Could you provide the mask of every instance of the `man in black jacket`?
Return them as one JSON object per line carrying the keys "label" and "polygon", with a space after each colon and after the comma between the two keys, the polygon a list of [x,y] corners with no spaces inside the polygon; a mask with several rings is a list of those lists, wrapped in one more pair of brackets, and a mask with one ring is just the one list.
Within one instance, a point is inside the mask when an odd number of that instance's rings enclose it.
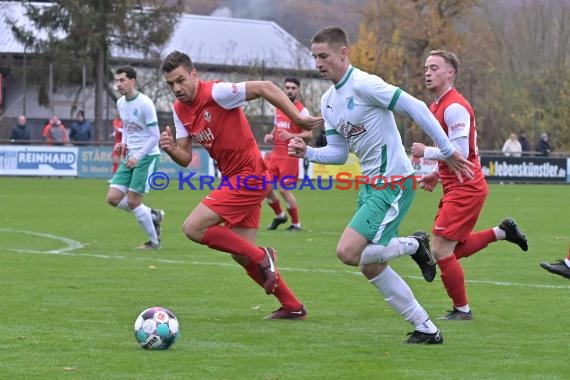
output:
{"label": "man in black jacket", "polygon": [[26,117],[23,115],[19,115],[17,123],[13,128],[10,135],[10,139],[12,144],[29,144],[30,134],[26,126]]}

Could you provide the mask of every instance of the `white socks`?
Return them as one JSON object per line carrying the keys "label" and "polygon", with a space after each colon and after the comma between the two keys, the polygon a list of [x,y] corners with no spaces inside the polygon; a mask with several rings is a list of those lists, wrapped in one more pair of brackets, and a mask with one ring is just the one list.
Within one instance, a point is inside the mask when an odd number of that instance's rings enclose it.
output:
{"label": "white socks", "polygon": [[385,298],[385,301],[394,309],[406,320],[412,323],[417,331],[419,331],[430,334],[437,332],[437,328],[430,319],[427,313],[415,298],[411,290],[405,281],[394,271],[388,265],[378,276],[368,281],[374,285]]}
{"label": "white socks", "polygon": [[126,194],[116,206],[116,208],[124,210],[128,212],[133,212],[139,224],[148,237],[151,242],[157,244],[159,243],[154,226],[153,221],[155,217],[151,212],[150,208],[143,204],[132,210],[128,209],[128,202]]}
{"label": "white socks", "polygon": [[360,265],[364,265],[374,263],[382,263],[403,255],[411,255],[417,252],[419,245],[418,241],[414,238],[404,237],[391,238],[387,246],[384,246],[376,244],[368,244],[361,254]]}
{"label": "white socks", "polygon": [[143,204],[132,210],[138,222],[142,228],[149,238],[152,243],[159,244],[158,240],[154,226],[151,214],[151,209]]}
{"label": "white socks", "polygon": [[506,238],[506,232],[500,228],[498,227],[494,227],[492,228],[495,234],[497,240],[505,240]]}
{"label": "white socks", "polygon": [[470,307],[467,303],[466,305],[457,307],[455,305],[454,308],[460,311],[465,313],[469,313],[470,311]]}

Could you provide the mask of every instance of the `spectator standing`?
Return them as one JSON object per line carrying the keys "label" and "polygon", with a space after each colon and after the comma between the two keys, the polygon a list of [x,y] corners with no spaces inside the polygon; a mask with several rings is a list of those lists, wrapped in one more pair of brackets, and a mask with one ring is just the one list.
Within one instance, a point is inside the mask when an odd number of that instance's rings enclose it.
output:
{"label": "spectator standing", "polygon": [[516,133],[511,133],[508,139],[507,139],[503,145],[502,150],[503,154],[506,156],[520,157],[522,152],[522,148],[521,144],[518,139]]}
{"label": "spectator standing", "polygon": [[549,141],[549,137],[548,133],[541,133],[540,138],[536,146],[537,155],[540,156],[549,156],[551,151],[551,147]]}
{"label": "spectator standing", "polygon": [[69,142],[68,132],[67,130],[57,115],[54,115],[50,120],[44,127],[42,135],[45,138],[48,145],[63,145]]}
{"label": "spectator standing", "polygon": [[519,140],[522,149],[523,155],[528,155],[528,152],[530,152],[530,145],[528,140],[527,137],[526,131],[522,130],[519,134],[518,140]]}
{"label": "spectator standing", "polygon": [[10,140],[12,144],[29,144],[30,134],[26,126],[27,118],[23,115],[18,116],[17,124],[13,128],[10,135]]}
{"label": "spectator standing", "polygon": [[76,120],[72,124],[69,133],[69,137],[72,142],[77,145],[85,145],[90,141],[91,141],[93,136],[92,131],[92,126],[90,122],[85,119],[84,110],[77,111]]}

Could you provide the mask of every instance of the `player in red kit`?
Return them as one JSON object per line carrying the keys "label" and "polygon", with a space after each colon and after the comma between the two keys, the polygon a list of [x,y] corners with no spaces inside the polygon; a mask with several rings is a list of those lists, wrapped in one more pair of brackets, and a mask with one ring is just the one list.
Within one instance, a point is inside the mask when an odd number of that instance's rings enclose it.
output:
{"label": "player in red kit", "polygon": [[206,81],[200,80],[189,56],[175,50],[162,61],[161,68],[166,82],[176,97],[173,115],[176,137],[176,142],[168,125],[160,137],[160,146],[177,164],[186,167],[192,160],[192,141],[201,144],[218,164],[224,185],[212,191],[196,206],[183,223],[183,231],[189,239],[219,251],[230,253],[237,262],[244,267],[248,275],[269,294],[274,294],[281,304],[280,308],[266,318],[273,319],[304,319],[307,311],[279,274],[276,265],[277,250],[267,247],[257,247],[255,243],[260,219],[261,206],[270,188],[264,182],[268,177],[262,157],[241,106],[247,101],[262,97],[281,110],[299,125],[309,129],[318,127],[323,119],[302,115],[280,89],[269,81],[252,81],[237,83]]}
{"label": "player in red kit", "polygon": [[115,174],[118,168],[121,158],[121,150],[119,149],[122,139],[123,129],[123,125],[118,110],[117,115],[112,121],[113,127],[113,131],[114,143],[112,155],[112,174]]}
{"label": "player in red kit", "polygon": [[[287,211],[291,217],[292,224],[286,229],[289,231],[297,231],[301,230],[297,201],[290,189],[295,184],[299,174],[299,159],[288,155],[287,147],[290,140],[295,137],[299,137],[304,139],[308,139],[312,137],[312,132],[303,129],[290,120],[281,110],[275,109],[274,128],[272,133],[266,135],[264,141],[267,144],[273,142],[273,149],[268,160],[268,169],[270,177],[278,179],[278,189],[286,204]],[[300,85],[300,81],[294,77],[287,77],[284,82],[284,87],[285,93],[302,115],[309,115],[309,112],[303,104],[297,100]],[[279,225],[287,222],[288,218],[282,208],[278,197],[272,188],[267,197],[267,202],[274,212],[275,217],[268,229],[275,230]]]}
{"label": "player in red kit", "polygon": [[468,257],[481,250],[491,243],[500,240],[506,240],[517,245],[524,251],[529,250],[526,237],[512,218],[506,218],[498,226],[478,232],[473,231],[488,194],[488,187],[481,169],[477,145],[477,136],[475,118],[472,108],[462,95],[453,87],[459,68],[459,61],[454,53],[441,50],[430,51],[424,66],[426,86],[437,98],[430,109],[459,152],[474,165],[473,169],[474,175],[472,179],[464,179],[461,183],[443,161],[443,157],[437,147],[427,147],[419,142],[412,145],[412,155],[439,161],[438,169],[421,179],[420,186],[425,190],[432,192],[440,179],[442,183],[443,193],[432,230],[434,236],[431,245],[432,252],[440,269],[440,276],[447,292],[453,303],[453,309],[439,319],[452,320],[472,320],[473,316],[467,300],[463,270],[457,259]]}

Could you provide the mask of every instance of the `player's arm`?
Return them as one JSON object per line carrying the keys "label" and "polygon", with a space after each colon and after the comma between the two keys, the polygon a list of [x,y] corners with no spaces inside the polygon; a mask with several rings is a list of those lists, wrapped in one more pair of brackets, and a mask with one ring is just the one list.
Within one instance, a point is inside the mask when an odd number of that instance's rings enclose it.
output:
{"label": "player's arm", "polygon": [[[292,136],[288,138],[292,138],[297,137],[307,140],[312,139],[313,135],[313,134],[312,130],[302,130],[301,132],[295,133],[288,133]],[[311,116],[307,108],[305,107],[300,111],[301,115],[307,116]]]}
{"label": "player's arm", "polygon": [[[469,113],[465,107],[457,103],[454,103],[447,107],[444,113],[444,119],[446,124],[449,128],[448,132],[450,140],[456,150],[461,154],[463,158],[467,158],[469,153],[469,139],[470,117]],[[441,161],[445,160],[445,156],[438,147],[426,147],[425,145],[418,143],[414,143],[412,147],[412,155],[419,157],[424,157],[428,159],[437,160]]]}
{"label": "player's arm", "polygon": [[248,101],[262,97],[274,106],[284,112],[289,119],[302,128],[309,131],[320,126],[322,123],[322,118],[301,114],[283,91],[270,81],[250,81],[245,82],[246,94],[246,100]]}
{"label": "player's arm", "polygon": [[281,135],[281,139],[285,140],[293,138],[298,137],[304,140],[306,140],[311,139],[313,135],[311,131],[303,130],[305,131],[303,131],[299,133],[294,133],[283,131]]}
{"label": "player's arm", "polygon": [[187,167],[192,161],[192,140],[183,124],[180,120],[175,111],[173,111],[173,117],[176,130],[176,142],[174,139],[170,126],[166,126],[164,132],[161,133],[159,143],[161,149],[169,155],[174,162],[183,167]]}
{"label": "player's arm", "polygon": [[312,138],[314,136],[313,135],[312,131],[305,130],[301,130],[303,131],[297,133],[286,131],[282,131],[278,132],[279,134],[279,138],[282,140],[289,140],[293,138],[298,137],[304,140],[308,140]]}
{"label": "player's arm", "polygon": [[318,148],[307,146],[301,138],[295,138],[290,141],[288,147],[288,154],[295,157],[304,158],[312,162],[324,164],[335,164],[339,165],[344,163],[348,160],[349,148],[347,140],[334,129],[325,123],[327,138],[327,146]]}
{"label": "player's arm", "polygon": [[398,96],[391,104],[395,103],[393,109],[396,112],[409,116],[429,135],[439,148],[444,160],[451,171],[455,173],[459,182],[463,182],[462,175],[469,179],[473,178],[473,164],[465,158],[462,155],[446,135],[436,119],[423,102],[404,92],[398,89],[401,93],[396,92],[394,96]]}

